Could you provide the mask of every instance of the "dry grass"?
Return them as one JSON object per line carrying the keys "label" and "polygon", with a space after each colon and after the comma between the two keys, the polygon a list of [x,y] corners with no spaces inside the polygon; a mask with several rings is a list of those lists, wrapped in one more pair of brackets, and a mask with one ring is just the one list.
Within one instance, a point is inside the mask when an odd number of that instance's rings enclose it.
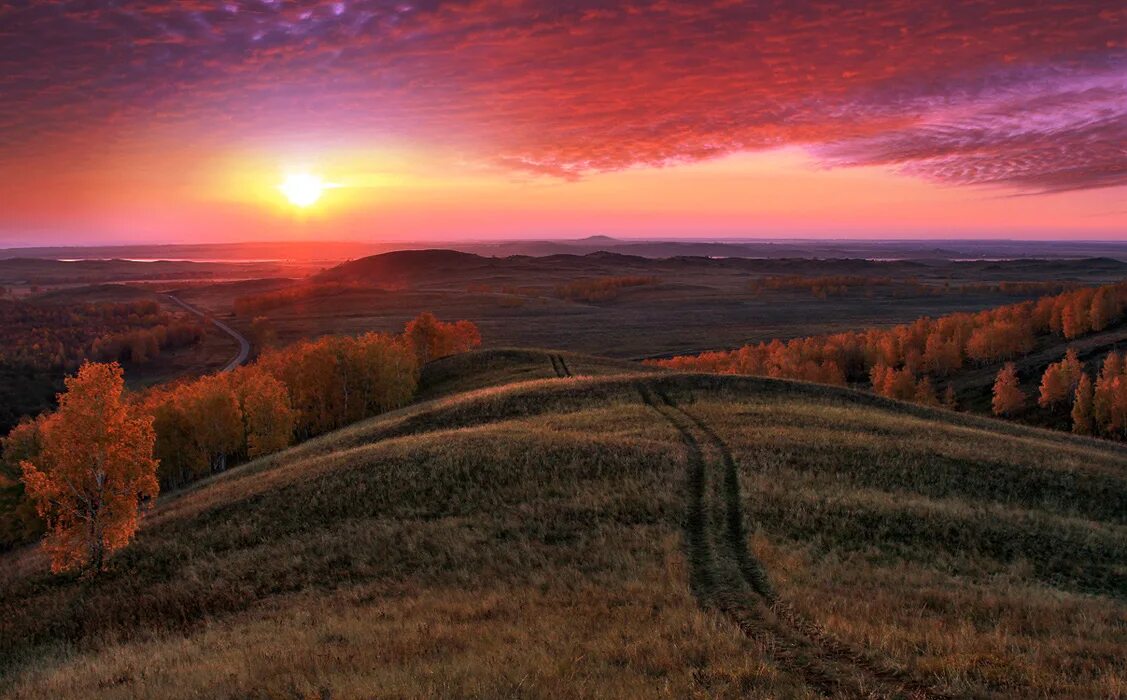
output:
{"label": "dry grass", "polygon": [[[89,583],[37,573],[29,551],[6,557],[0,583],[0,691],[19,698],[142,697],[782,697],[851,696],[907,683],[931,696],[1116,697],[1127,684],[1122,648],[1127,642],[1127,448],[899,403],[844,390],[767,379],[665,374],[619,374],[619,365],[565,354],[568,372],[605,375],[554,380],[562,365],[538,350],[506,354],[475,353],[433,369],[431,400],[330,434],[162,499],[134,544],[114,558],[106,575]],[[721,451],[733,455],[746,539],[780,599],[795,615],[757,611],[755,600],[689,586],[701,563],[684,538],[690,467],[699,463],[717,504],[724,500]],[[644,404],[638,389],[670,400],[669,408]],[[723,516],[714,509],[703,514],[720,533]]]}
{"label": "dry grass", "polygon": [[640,566],[633,577],[613,585],[596,585],[575,576],[523,586],[490,585],[485,588],[428,588],[406,584],[390,587],[358,586],[334,594],[291,596],[262,609],[211,625],[190,636],[166,635],[115,645],[29,676],[11,695],[16,698],[99,697],[113,698],[360,697],[444,698],[557,697],[563,687],[575,695],[612,698],[772,697],[788,684],[770,665],[758,660],[763,652],[721,626],[713,616],[699,609],[680,582],[684,576],[675,539],[666,542],[666,567]]}

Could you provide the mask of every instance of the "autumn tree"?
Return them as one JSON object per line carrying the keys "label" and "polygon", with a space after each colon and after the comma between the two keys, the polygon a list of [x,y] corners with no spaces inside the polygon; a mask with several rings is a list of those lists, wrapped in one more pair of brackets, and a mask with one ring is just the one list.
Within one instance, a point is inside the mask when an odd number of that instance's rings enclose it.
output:
{"label": "autumn tree", "polygon": [[1077,434],[1088,435],[1093,432],[1093,385],[1087,373],[1082,373],[1078,382],[1074,397],[1071,415],[1073,422],[1072,431]]}
{"label": "autumn tree", "polygon": [[[758,343],[727,352],[711,351],[700,355],[648,361],[648,364],[684,370],[750,374],[823,381],[814,367],[836,365],[846,380],[858,381],[868,374],[876,392],[891,396],[909,394],[905,374],[913,378],[924,372],[939,378],[958,371],[966,361],[986,363],[1010,359],[1032,351],[1038,334],[1067,335],[1076,336],[1120,321],[1127,306],[1127,282],[1096,288],[1084,288],[971,314],[960,312],[933,319],[925,317],[892,328],[858,331]],[[1065,401],[1069,401],[1079,374],[1067,372]]]}
{"label": "autumn tree", "polygon": [[1059,364],[1055,363],[1048,366],[1044,372],[1040,386],[1038,403],[1040,407],[1053,409],[1068,398],[1068,386],[1066,378]]}
{"label": "autumn tree", "polygon": [[1038,404],[1044,408],[1054,408],[1063,403],[1071,400],[1075,394],[1078,383],[1083,372],[1083,366],[1075,349],[1069,348],[1064,359],[1047,367],[1042,379]]}
{"label": "autumn tree", "polygon": [[1094,422],[1103,435],[1120,438],[1127,437],[1127,367],[1122,356],[1118,353],[1112,351],[1105,359],[1093,392],[1093,412]]}
{"label": "autumn tree", "polygon": [[297,413],[292,409],[285,385],[255,365],[238,369],[233,379],[234,390],[240,409],[244,430],[245,450],[248,457],[252,458],[278,451],[289,445],[293,435]]}
{"label": "autumn tree", "polygon": [[47,414],[41,414],[37,419],[22,419],[0,443],[2,454],[0,458],[0,498],[8,502],[7,508],[0,508],[0,550],[13,545],[31,541],[41,536],[45,528],[42,519],[38,516],[35,505],[27,496],[25,486],[20,478],[22,462],[36,457],[42,449],[41,428]]}
{"label": "autumn tree", "polygon": [[141,499],[153,499],[159,491],[153,454],[154,435],[151,418],[137,414],[123,399],[123,373],[119,365],[84,363],[75,376],[66,378],[66,391],[59,395],[59,409],[44,420],[40,428],[38,455],[20,462],[25,488],[48,527],[45,547],[51,556],[51,567],[54,572],[83,568],[95,572],[103,568],[106,555],[126,545],[137,529]]}
{"label": "autumn tree", "polygon": [[1093,405],[1093,412],[1095,421],[1102,429],[1111,425],[1116,380],[1125,372],[1122,357],[1119,353],[1113,351],[1108,354],[1103,363],[1095,385]]}
{"label": "autumn tree", "polygon": [[1117,308],[1113,294],[1106,288],[1101,287],[1094,293],[1089,311],[1090,322],[1092,331],[1103,331],[1122,310]]}
{"label": "autumn tree", "polygon": [[958,404],[956,393],[954,387],[949,384],[945,389],[942,402],[944,407],[950,410],[957,410]]}
{"label": "autumn tree", "polygon": [[916,385],[913,401],[920,404],[931,406],[939,406],[939,400],[935,391],[933,383],[929,377],[925,376],[920,379]]}
{"label": "autumn tree", "polygon": [[155,434],[155,453],[160,462],[159,475],[161,483],[167,487],[178,486],[226,468],[228,458],[243,451],[244,441],[243,414],[227,375],[209,375],[191,382],[175,384],[146,392],[135,401],[143,412],[152,417]]}
{"label": "autumn tree", "polygon": [[406,324],[404,335],[405,340],[414,351],[421,365],[434,359],[469,350],[481,344],[481,338],[477,326],[469,321],[459,321],[455,323],[446,323],[439,320],[430,312],[423,312]]}
{"label": "autumn tree", "polygon": [[1077,386],[1083,373],[1083,364],[1079,359],[1077,351],[1073,348],[1068,348],[1064,359],[1059,362],[1063,379],[1067,387],[1070,396],[1074,393]]}
{"label": "autumn tree", "polygon": [[1075,338],[1081,334],[1082,321],[1076,308],[1072,305],[1066,305],[1061,312],[1061,321],[1062,333],[1066,339],[1071,339]]}
{"label": "autumn tree", "polygon": [[[269,351],[260,358],[258,365],[285,386],[290,398],[290,404],[296,413],[295,432],[299,438],[306,438],[402,405],[413,395],[418,382],[418,367],[415,346],[399,337],[369,332],[359,338],[331,336]],[[452,328],[457,324],[441,324]]]}
{"label": "autumn tree", "polygon": [[266,316],[257,316],[252,320],[251,327],[251,336],[256,347],[261,352],[262,349],[274,347],[278,342],[277,332],[272,323]]}
{"label": "autumn tree", "polygon": [[220,374],[203,377],[184,389],[185,412],[189,419],[192,438],[190,444],[201,465],[205,464],[211,473],[226,470],[228,458],[239,451],[244,442],[243,419],[238,400],[227,376]]}
{"label": "autumn tree", "polygon": [[958,339],[954,338],[944,338],[938,330],[928,336],[923,357],[924,369],[937,375],[945,376],[959,369],[962,365],[962,353]]}
{"label": "autumn tree", "polygon": [[1022,409],[1026,398],[1020,387],[1015,367],[1012,362],[1005,364],[996,377],[993,389],[992,409],[995,415],[1011,415]]}

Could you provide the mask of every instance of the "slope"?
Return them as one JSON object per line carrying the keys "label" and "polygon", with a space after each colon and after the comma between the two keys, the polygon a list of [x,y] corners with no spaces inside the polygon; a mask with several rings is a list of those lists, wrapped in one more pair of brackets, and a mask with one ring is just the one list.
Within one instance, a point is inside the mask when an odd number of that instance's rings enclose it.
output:
{"label": "slope", "polygon": [[[760,378],[650,373],[535,379],[455,393],[491,373],[500,380],[560,369],[560,353],[508,351],[453,358],[432,375],[434,398],[292,448],[160,500],[137,540],[94,582],[47,577],[32,551],[6,557],[0,578],[0,689],[13,697],[560,697],[777,697],[1114,696],[1127,682],[1123,655],[1127,566],[1127,450],[1115,445],[893,402],[848,390]],[[565,370],[581,372],[585,359],[563,354]]]}

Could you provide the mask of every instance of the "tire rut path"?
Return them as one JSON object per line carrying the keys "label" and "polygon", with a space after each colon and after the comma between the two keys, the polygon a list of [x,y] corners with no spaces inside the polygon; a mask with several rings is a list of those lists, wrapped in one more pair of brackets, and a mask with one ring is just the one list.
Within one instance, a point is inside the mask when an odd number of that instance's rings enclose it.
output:
{"label": "tire rut path", "polygon": [[636,387],[644,403],[662,416],[679,434],[688,451],[686,483],[687,501],[684,523],[687,554],[690,567],[690,587],[703,606],[717,608],[747,636],[761,643],[778,666],[799,676],[811,688],[824,696],[868,698],[916,698],[922,700],[944,697],[899,670],[878,664],[836,639],[781,600],[773,588],[766,571],[747,547],[747,531],[743,509],[738,464],[729,447],[706,422],[681,407],[666,392],[639,382]]}
{"label": "tire rut path", "polygon": [[573,376],[565,361],[561,355],[553,354],[549,354],[549,358],[552,364],[553,370],[558,378],[565,378]]}

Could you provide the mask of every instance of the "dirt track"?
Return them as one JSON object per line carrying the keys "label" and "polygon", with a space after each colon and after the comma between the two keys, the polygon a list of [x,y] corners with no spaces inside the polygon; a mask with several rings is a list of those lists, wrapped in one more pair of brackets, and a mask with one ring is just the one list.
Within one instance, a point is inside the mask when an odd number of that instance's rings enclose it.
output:
{"label": "dirt track", "polygon": [[884,663],[876,662],[835,639],[782,601],[771,585],[767,573],[748,548],[737,462],[726,444],[706,423],[680,406],[664,392],[639,381],[637,388],[644,403],[664,418],[679,434],[688,451],[686,486],[685,540],[690,567],[690,585],[703,606],[718,609],[748,637],[760,642],[781,669],[796,674],[810,687],[824,696],[875,698],[930,698],[941,697],[920,682]]}

